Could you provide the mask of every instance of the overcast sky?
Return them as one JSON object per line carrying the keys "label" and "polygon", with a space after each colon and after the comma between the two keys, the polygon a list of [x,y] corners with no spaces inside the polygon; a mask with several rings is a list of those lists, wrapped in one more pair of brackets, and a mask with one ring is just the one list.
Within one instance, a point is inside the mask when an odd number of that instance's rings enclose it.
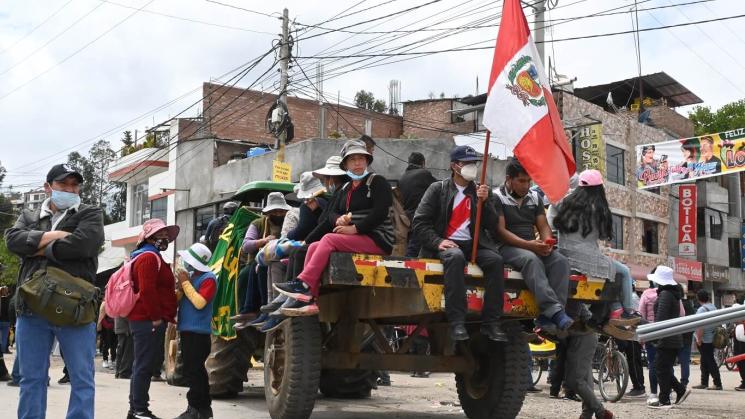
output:
{"label": "overcast sky", "polygon": [[[442,0],[386,19],[362,22],[431,2],[427,0],[273,1],[223,0],[219,1],[270,15],[257,14],[202,0],[1,0],[0,11],[0,162],[10,171],[4,183],[21,187],[40,182],[51,164],[64,160],[71,149],[83,152],[97,139],[108,139],[118,148],[122,130],[142,130],[181,112],[199,99],[201,83],[218,77],[268,51],[280,30],[279,14],[285,5],[296,23],[296,56],[353,55],[368,47],[371,52],[403,45],[434,35],[449,35],[435,42],[420,46],[414,51],[430,51],[470,46],[490,46],[495,41],[502,1],[468,0]],[[665,71],[714,108],[745,97],[745,34],[741,32],[745,18],[641,33],[642,73]],[[323,88],[328,100],[351,101],[356,91],[363,88],[388,101],[388,82],[394,78],[402,83],[402,101],[426,98],[429,93],[464,96],[475,93],[477,76],[482,94],[489,75],[492,50],[438,54],[350,72],[325,80]],[[546,44],[546,53],[555,64],[558,73],[577,78],[576,86],[595,85],[636,76],[638,70],[632,34]],[[633,0],[558,0],[550,16],[547,40],[631,30],[633,21],[630,12],[575,20],[566,19],[598,13],[629,11]],[[639,25],[642,29],[745,14],[745,0],[715,0],[671,8],[658,8],[697,0],[638,0],[640,12]],[[339,61],[324,59],[326,74],[333,75],[381,59],[375,57],[354,65],[356,58]],[[379,33],[356,34],[303,27],[325,21],[358,3],[349,16],[324,23],[322,27]],[[270,55],[237,84],[246,88],[274,63],[274,55]],[[311,90],[299,69],[295,65],[292,85],[306,92]],[[454,35],[450,29],[472,24],[479,18],[486,27]],[[301,67],[314,78],[316,59],[299,59]],[[198,116],[201,104],[187,109],[183,116]],[[274,79],[259,85],[267,91],[276,87]],[[404,32],[425,27],[442,31]],[[529,21],[534,21],[532,8],[525,8]],[[386,63],[413,56],[388,57]],[[182,97],[155,113],[150,111]]]}

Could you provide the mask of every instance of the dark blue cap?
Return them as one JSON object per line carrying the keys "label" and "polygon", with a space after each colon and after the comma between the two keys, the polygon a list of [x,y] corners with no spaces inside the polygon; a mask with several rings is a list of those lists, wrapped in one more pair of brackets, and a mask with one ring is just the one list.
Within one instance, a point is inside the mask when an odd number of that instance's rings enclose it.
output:
{"label": "dark blue cap", "polygon": [[482,161],[482,156],[477,153],[476,150],[469,146],[463,146],[457,146],[453,148],[450,154],[450,158],[451,162],[462,161]]}

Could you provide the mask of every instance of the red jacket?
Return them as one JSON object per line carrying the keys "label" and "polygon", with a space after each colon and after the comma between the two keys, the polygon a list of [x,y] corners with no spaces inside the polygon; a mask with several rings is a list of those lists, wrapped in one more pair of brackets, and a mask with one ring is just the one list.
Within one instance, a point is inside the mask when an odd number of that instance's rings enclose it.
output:
{"label": "red jacket", "polygon": [[175,279],[168,264],[161,258],[159,271],[156,256],[150,253],[146,253],[139,256],[136,260],[132,269],[132,273],[136,289],[140,296],[127,319],[137,321],[153,321],[162,320],[168,322],[175,323],[177,300],[175,290]]}

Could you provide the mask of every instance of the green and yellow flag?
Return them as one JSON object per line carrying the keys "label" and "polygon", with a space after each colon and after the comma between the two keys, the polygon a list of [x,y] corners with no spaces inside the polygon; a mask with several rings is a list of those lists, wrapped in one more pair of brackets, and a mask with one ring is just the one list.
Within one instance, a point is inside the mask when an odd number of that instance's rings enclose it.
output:
{"label": "green and yellow flag", "polygon": [[235,211],[220,237],[209,264],[217,279],[217,292],[213,303],[212,334],[227,339],[232,339],[236,337],[236,333],[233,327],[233,322],[230,318],[237,313],[239,304],[237,300],[238,278],[240,267],[239,261],[242,243],[246,232],[251,222],[261,216],[242,207]]}

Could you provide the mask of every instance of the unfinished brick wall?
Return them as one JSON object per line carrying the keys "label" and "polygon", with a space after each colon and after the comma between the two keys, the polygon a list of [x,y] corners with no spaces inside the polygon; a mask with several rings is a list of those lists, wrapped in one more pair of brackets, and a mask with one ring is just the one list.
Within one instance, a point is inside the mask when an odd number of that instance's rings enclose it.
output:
{"label": "unfinished brick wall", "polygon": [[693,122],[684,116],[678,113],[674,110],[664,106],[657,106],[649,108],[652,121],[657,128],[664,128],[679,136],[681,138],[686,138],[694,136],[694,126]]}
{"label": "unfinished brick wall", "polygon": [[453,123],[450,111],[453,107],[453,99],[434,99],[430,100],[415,101],[403,103],[403,114],[404,136],[414,138],[451,138],[455,134],[463,134],[475,132],[476,130],[474,121],[468,121]]}
{"label": "unfinished brick wall", "polygon": [[[203,83],[203,103],[205,127],[216,137],[224,139],[235,139],[267,144],[273,144],[276,139],[266,131],[265,122],[268,111],[278,96],[257,91],[226,87],[210,83]],[[371,121],[371,137],[386,138],[399,138],[402,133],[402,117],[380,113],[344,106],[326,105],[326,137],[337,130],[343,137],[356,138],[365,132],[365,124],[367,120]],[[288,107],[295,129],[295,141],[319,137],[320,108],[317,101],[293,97],[288,97]]]}

